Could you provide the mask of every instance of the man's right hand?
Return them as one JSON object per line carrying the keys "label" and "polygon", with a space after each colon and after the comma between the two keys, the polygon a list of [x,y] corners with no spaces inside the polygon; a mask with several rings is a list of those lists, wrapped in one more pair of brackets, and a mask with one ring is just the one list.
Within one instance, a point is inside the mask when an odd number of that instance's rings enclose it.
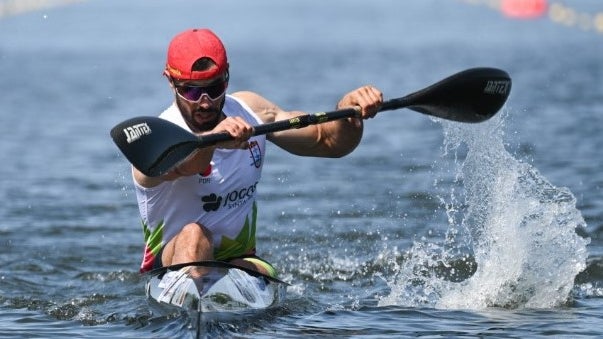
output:
{"label": "man's right hand", "polygon": [[249,147],[248,140],[251,137],[254,130],[252,126],[240,117],[227,117],[219,123],[214,129],[206,133],[228,133],[233,139],[231,140],[217,143],[214,147],[229,149],[245,149]]}

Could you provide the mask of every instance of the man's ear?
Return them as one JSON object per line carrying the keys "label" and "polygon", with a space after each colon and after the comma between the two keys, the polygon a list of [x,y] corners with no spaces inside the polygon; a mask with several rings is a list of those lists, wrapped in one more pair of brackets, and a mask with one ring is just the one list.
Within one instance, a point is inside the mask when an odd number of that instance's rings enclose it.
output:
{"label": "man's ear", "polygon": [[164,70],[163,75],[167,78],[170,85],[170,87],[174,88],[174,85],[173,80],[169,74],[167,70]]}

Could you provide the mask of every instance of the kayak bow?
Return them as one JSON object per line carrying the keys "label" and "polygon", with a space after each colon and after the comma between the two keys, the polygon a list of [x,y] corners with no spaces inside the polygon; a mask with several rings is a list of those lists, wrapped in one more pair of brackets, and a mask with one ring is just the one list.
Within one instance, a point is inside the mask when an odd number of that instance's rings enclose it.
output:
{"label": "kayak bow", "polygon": [[[166,268],[149,272],[150,278],[146,284],[146,294],[154,311],[162,315],[168,315],[184,311],[201,315],[216,313],[238,313],[246,311],[266,309],[277,305],[285,298],[287,283],[271,277],[240,267],[225,262],[215,261],[205,261],[178,265]],[[203,276],[195,277],[191,274],[194,267],[203,267],[207,272]]]}

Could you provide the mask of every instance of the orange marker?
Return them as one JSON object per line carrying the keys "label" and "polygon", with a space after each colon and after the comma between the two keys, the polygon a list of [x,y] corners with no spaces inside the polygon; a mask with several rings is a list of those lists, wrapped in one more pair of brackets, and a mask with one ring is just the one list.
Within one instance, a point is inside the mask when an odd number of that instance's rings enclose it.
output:
{"label": "orange marker", "polygon": [[537,18],[541,16],[547,11],[548,5],[546,0],[501,0],[501,10],[503,14],[509,17],[523,19],[532,19]]}

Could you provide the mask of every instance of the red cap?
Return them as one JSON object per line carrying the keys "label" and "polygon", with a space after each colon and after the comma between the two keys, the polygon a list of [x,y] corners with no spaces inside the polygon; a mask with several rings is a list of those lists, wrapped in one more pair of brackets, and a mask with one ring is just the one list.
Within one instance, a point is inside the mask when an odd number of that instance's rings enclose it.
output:
{"label": "red cap", "polygon": [[[228,67],[226,52],[221,40],[209,29],[191,29],[180,33],[173,38],[168,48],[166,70],[169,75],[174,78],[180,80],[203,80],[212,78],[223,73]],[[192,71],[193,64],[199,59],[205,57],[211,59],[217,66],[204,71]]]}

